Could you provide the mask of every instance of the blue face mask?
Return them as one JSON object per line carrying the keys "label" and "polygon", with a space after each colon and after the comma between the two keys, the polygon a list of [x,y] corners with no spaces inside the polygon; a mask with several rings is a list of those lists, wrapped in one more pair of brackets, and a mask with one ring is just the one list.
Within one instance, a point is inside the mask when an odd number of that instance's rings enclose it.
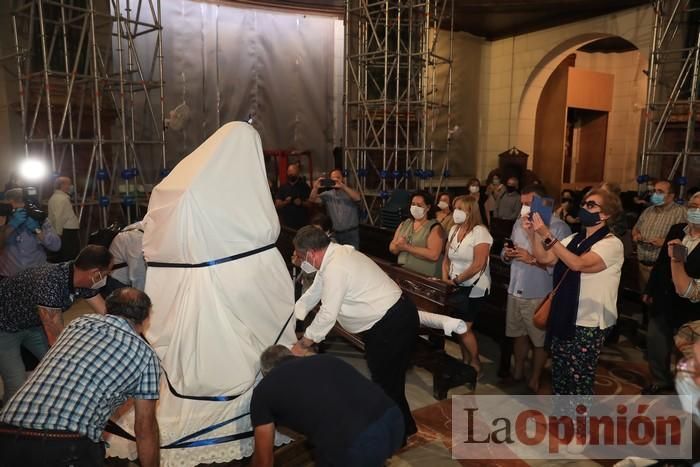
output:
{"label": "blue face mask", "polygon": [[665,200],[665,195],[660,193],[653,193],[650,199],[650,202],[655,206],[659,206],[663,204]]}
{"label": "blue face mask", "polygon": [[700,208],[689,208],[687,212],[687,219],[689,223],[693,224],[700,225]]}

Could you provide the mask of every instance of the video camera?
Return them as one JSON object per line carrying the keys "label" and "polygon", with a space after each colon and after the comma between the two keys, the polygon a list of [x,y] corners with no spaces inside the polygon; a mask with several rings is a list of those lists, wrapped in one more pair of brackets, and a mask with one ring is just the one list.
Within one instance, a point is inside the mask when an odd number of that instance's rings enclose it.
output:
{"label": "video camera", "polygon": [[[41,226],[48,217],[48,212],[42,210],[39,206],[38,197],[38,191],[36,187],[30,187],[22,187],[23,195],[24,207],[28,217],[37,221]],[[5,202],[0,202],[0,217],[8,217],[12,215],[14,211],[12,204]]]}

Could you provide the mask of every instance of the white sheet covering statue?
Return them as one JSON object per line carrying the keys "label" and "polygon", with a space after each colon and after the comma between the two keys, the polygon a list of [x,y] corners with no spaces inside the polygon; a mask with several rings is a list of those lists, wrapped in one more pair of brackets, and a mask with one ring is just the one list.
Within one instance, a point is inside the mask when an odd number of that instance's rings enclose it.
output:
{"label": "white sheet covering statue", "polygon": [[[191,396],[241,396],[231,401],[204,401],[183,399],[172,394],[163,374],[158,411],[162,447],[208,427],[247,414],[252,390],[259,367],[259,354],[274,342],[293,309],[294,299],[292,283],[283,259],[275,247],[246,257],[205,267],[148,267],[146,290],[153,303],[147,338],[158,354],[173,386],[179,394]],[[145,219],[144,254],[147,262],[197,264],[248,252],[275,243],[281,229],[268,187],[260,138],[255,129],[246,123],[234,122],[222,127],[186,158],[154,189]],[[206,446],[161,450],[161,465],[193,466],[201,463],[224,462],[252,455],[252,437]],[[249,416],[244,417],[191,440],[210,439],[251,431]],[[108,456],[136,458],[135,444],[110,434]],[[133,411],[116,420],[120,426],[133,435]],[[289,345],[295,341],[292,322],[286,326],[279,343]]]}

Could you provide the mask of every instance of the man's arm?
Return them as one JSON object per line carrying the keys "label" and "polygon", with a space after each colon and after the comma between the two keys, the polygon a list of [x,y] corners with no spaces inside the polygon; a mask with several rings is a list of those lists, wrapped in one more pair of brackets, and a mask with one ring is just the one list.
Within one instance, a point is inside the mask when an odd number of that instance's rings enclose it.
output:
{"label": "man's arm", "polygon": [[275,427],[274,423],[268,423],[268,424],[256,426],[254,430],[254,451],[252,463],[252,467],[272,467],[274,463],[274,457],[273,453],[275,432]]}
{"label": "man's arm", "polygon": [[135,415],[135,424],[134,426],[139,464],[143,467],[158,467],[160,463],[159,431],[156,416],[156,404],[157,400],[141,399],[134,399]]}
{"label": "man's arm", "polygon": [[39,306],[38,311],[41,322],[47,336],[49,346],[53,346],[64,327],[62,313],[62,309],[48,308]]}
{"label": "man's arm", "polygon": [[106,309],[105,302],[102,296],[99,294],[87,299],[86,300],[94,312],[98,313],[103,315],[106,314]]}
{"label": "man's arm", "polygon": [[61,239],[55,231],[52,226],[47,219],[43,224],[41,228],[41,232],[37,234],[38,238],[44,247],[51,252],[55,252],[60,250],[61,244]]}

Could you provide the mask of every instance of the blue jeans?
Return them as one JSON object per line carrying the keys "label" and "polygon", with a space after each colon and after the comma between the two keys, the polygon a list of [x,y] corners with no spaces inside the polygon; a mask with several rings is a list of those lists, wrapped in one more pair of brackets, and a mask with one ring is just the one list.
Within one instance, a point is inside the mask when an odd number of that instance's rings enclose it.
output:
{"label": "blue jeans", "polygon": [[8,332],[0,332],[0,377],[2,377],[4,388],[4,400],[5,404],[14,395],[24,382],[26,378],[26,370],[21,355],[20,349],[22,346],[33,354],[36,358],[40,360],[48,350],[48,343],[47,338],[41,326],[38,326],[12,333]]}

